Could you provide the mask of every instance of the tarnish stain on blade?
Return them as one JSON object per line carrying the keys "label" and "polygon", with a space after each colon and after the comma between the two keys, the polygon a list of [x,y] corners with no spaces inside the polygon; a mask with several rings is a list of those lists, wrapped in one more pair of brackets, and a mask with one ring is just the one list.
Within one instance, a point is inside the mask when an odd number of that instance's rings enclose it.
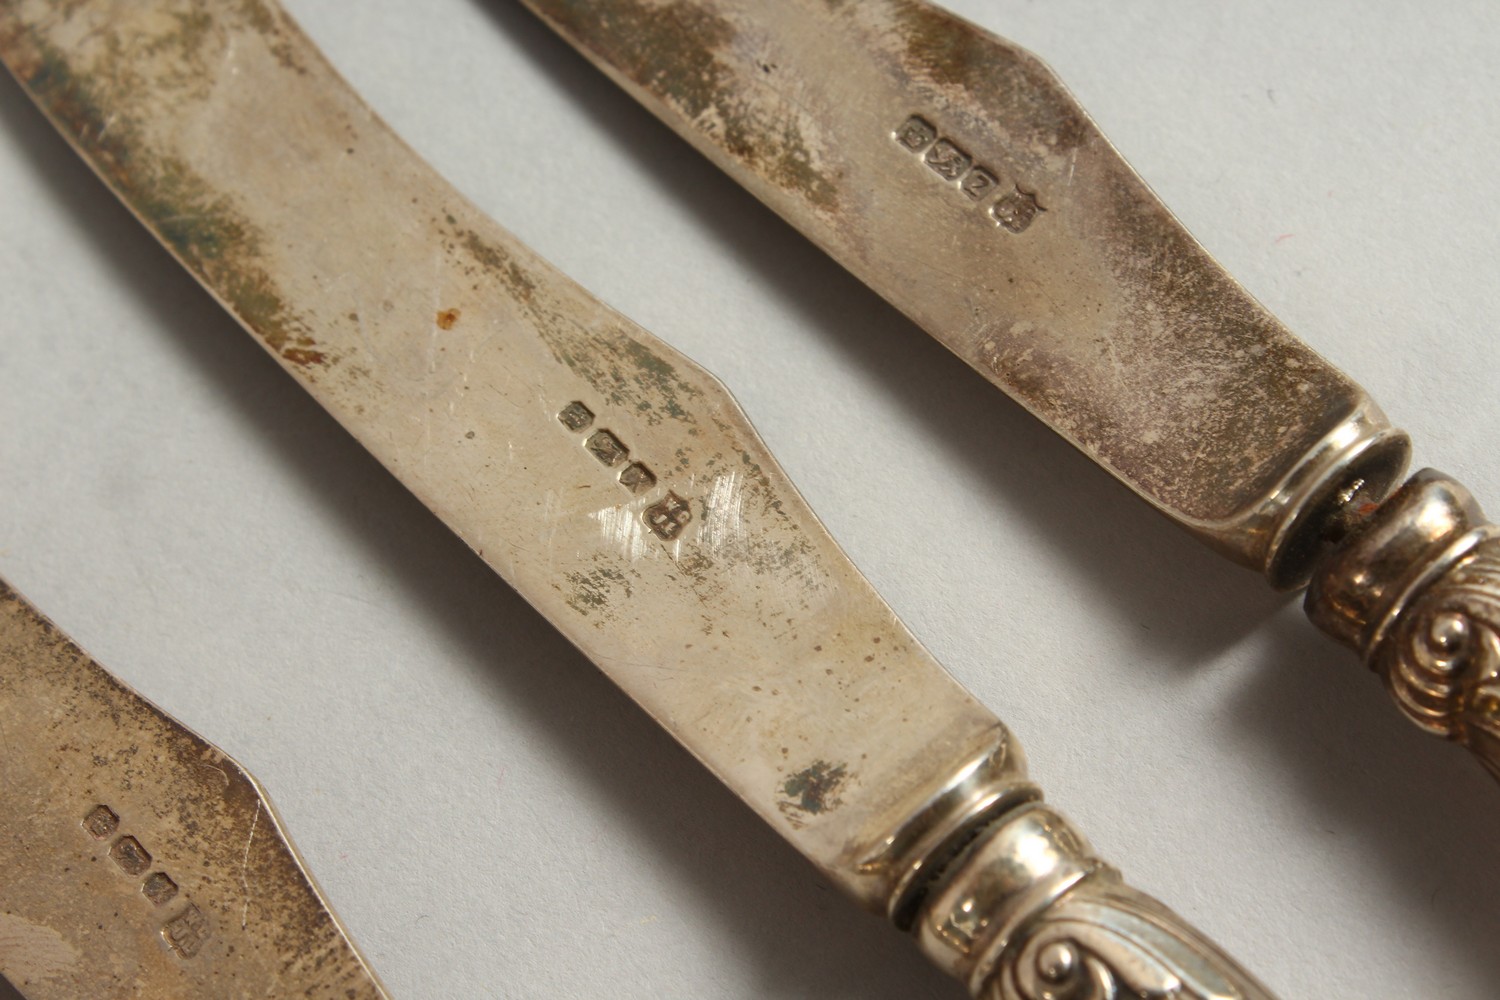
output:
{"label": "tarnish stain on blade", "polygon": [[896,2],[891,9],[895,27],[894,50],[904,76],[958,92],[964,102],[985,112],[990,122],[1000,119],[1012,126],[1007,136],[1008,148],[1035,160],[1068,156],[1087,140],[1092,123],[1072,101],[1057,101],[1056,92],[1061,90],[1050,70],[1028,51],[990,36],[950,12],[924,3]]}
{"label": "tarnish stain on blade", "polygon": [[853,780],[847,763],[834,764],[820,759],[788,778],[781,786],[782,800],[778,806],[793,826],[800,826],[809,818],[837,808],[843,803],[839,793]]}
{"label": "tarnish stain on blade", "polygon": [[691,424],[696,420],[684,405],[703,396],[700,389],[679,376],[674,365],[624,329],[586,329],[538,293],[539,283],[507,250],[469,229],[456,234],[460,246],[486,273],[507,288],[516,302],[536,321],[538,331],[558,360],[588,382],[611,407],[623,407],[652,426],[668,418]]}
{"label": "tarnish stain on blade", "polygon": [[[163,31],[154,38],[131,37],[128,43],[105,29],[87,45],[92,57],[86,65],[78,55],[70,56],[18,23],[7,24],[0,36],[0,50],[10,68],[59,127],[132,210],[151,227],[189,269],[224,300],[226,305],[277,354],[303,369],[327,366],[336,360],[316,345],[309,323],[286,302],[276,282],[260,262],[265,237],[236,207],[179,158],[156,155],[142,137],[140,116],[150,110],[134,108],[132,96],[144,90],[142,77],[155,65],[149,57],[171,47],[189,64],[204,60],[224,42],[215,28],[214,17],[241,17],[266,33],[279,31],[279,21],[261,4],[247,0],[211,14],[206,3],[165,21]],[[202,76],[165,72],[150,83],[194,97]],[[292,48],[283,41],[272,46],[287,67],[301,70]]]}
{"label": "tarnish stain on blade", "polygon": [[[735,157],[778,186],[801,197],[819,211],[835,215],[841,205],[838,187],[826,174],[826,162],[812,136],[820,135],[813,120],[790,105],[781,108],[762,99],[720,56],[721,51],[755,45],[735,23],[690,0],[654,4],[645,0],[607,0],[603,2],[566,1],[551,5],[552,14],[564,26],[598,45],[595,53],[637,84],[659,93],[696,126],[713,135]],[[774,87],[776,67],[768,61],[761,65],[764,86]],[[583,27],[598,20],[611,28],[597,35]]]}
{"label": "tarnish stain on blade", "polygon": [[385,995],[323,902],[258,787],[236,763],[121,684],[0,581],[0,715],[6,719],[6,780],[0,786],[0,814],[8,818],[0,848],[0,968],[29,999],[148,997],[175,1000],[211,996],[299,996],[332,1000],[377,1000]]}

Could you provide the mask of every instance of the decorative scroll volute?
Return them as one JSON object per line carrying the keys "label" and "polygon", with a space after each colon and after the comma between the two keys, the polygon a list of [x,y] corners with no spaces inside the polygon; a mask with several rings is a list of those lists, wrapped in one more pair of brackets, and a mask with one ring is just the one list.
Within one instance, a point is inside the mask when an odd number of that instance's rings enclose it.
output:
{"label": "decorative scroll volute", "polygon": [[988,996],[996,1000],[1216,1000],[1268,996],[1249,981],[1246,974],[1159,904],[1107,878],[1082,885],[1035,923],[993,981]]}
{"label": "decorative scroll volute", "polygon": [[1435,580],[1398,617],[1395,625],[1372,651],[1372,665],[1379,671],[1402,710],[1422,727],[1468,746],[1494,775],[1500,779],[1500,541],[1489,528],[1475,547]]}
{"label": "decorative scroll volute", "polygon": [[1500,528],[1487,523],[1475,500],[1461,485],[1430,469],[1418,474],[1330,557],[1311,586],[1306,605],[1310,618],[1323,629],[1357,650],[1381,677],[1404,714],[1424,730],[1467,746],[1493,774],[1500,779]]}

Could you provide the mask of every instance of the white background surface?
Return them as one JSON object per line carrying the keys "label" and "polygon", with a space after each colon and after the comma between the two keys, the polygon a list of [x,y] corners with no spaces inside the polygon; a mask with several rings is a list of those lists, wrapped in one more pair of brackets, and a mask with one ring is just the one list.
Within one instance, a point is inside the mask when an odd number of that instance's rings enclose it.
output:
{"label": "white background surface", "polygon": [[[469,553],[307,399],[127,215],[5,78],[0,98],[0,572],[105,663],[261,778],[327,893],[395,997],[959,997],[896,933],[844,902]],[[480,0],[295,2],[288,5],[372,105],[464,192],[584,285],[724,378],[827,526],[922,640],[1020,735],[1042,784],[1129,876],[1203,926],[1285,997],[1493,998],[1500,990],[1500,792],[1464,754],[1409,729],[1350,655],[1322,639],[1290,604],[1151,513],[722,177],[512,3]],[[1291,327],[1362,381],[1417,441],[1418,461],[1454,473],[1500,511],[1496,257],[1500,257],[1500,7],[1488,2],[968,0],[951,6],[1047,58],[1186,224]]]}

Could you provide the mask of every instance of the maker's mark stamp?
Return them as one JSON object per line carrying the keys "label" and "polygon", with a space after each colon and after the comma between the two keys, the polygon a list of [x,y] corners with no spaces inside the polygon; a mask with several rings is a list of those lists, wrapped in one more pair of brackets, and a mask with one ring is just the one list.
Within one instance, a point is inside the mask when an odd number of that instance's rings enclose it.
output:
{"label": "maker's mark stamp", "polygon": [[207,921],[197,906],[190,904],[185,910],[166,924],[160,932],[169,945],[180,957],[188,959],[197,955],[210,936]]}
{"label": "maker's mark stamp", "polygon": [[[974,203],[982,203],[1006,188],[996,171],[980,163],[952,139],[942,136],[936,126],[919,115],[912,115],[891,134],[899,146],[919,157],[924,165],[945,182],[955,184],[960,192]],[[1037,195],[1017,181],[1009,185],[1009,190],[986,208],[987,215],[995,225],[1017,236],[1027,231],[1045,209]]]}
{"label": "maker's mark stamp", "polygon": [[1003,227],[1013,233],[1020,234],[1028,229],[1042,209],[1034,195],[1017,187],[993,205],[990,210],[991,217]]}
{"label": "maker's mark stamp", "polygon": [[647,509],[643,515],[648,526],[661,538],[668,541],[675,539],[691,519],[691,513],[688,503],[674,493],[669,491],[663,500]]}

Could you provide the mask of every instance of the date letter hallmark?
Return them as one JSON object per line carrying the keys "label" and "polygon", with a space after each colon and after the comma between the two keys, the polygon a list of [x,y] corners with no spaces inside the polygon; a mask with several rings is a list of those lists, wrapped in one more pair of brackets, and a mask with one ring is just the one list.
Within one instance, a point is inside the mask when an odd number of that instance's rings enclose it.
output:
{"label": "date letter hallmark", "polygon": [[691,519],[691,512],[688,504],[674,493],[669,492],[666,498],[646,510],[643,515],[648,526],[662,539],[668,541],[675,539]]}
{"label": "date letter hallmark", "polygon": [[987,202],[997,192],[1005,192],[986,208],[987,215],[996,226],[1016,235],[1026,232],[1045,209],[1035,192],[1028,190],[1017,180],[1006,188],[995,171],[976,162],[975,158],[947,137],[942,137],[936,127],[921,116],[913,115],[891,134],[898,145],[914,155],[941,180],[955,186],[960,193],[976,204]]}
{"label": "date letter hallmark", "polygon": [[[582,442],[583,448],[607,468],[619,470],[615,477],[618,484],[632,495],[643,495],[654,489],[658,482],[656,475],[641,461],[632,461],[629,447],[614,433],[605,428],[592,431]],[[642,513],[643,522],[663,541],[673,541],[692,517],[687,503],[669,491],[667,497]],[[595,414],[582,401],[572,401],[557,414],[558,421],[568,432],[581,433],[591,430],[595,422]]]}
{"label": "date letter hallmark", "polygon": [[[141,894],[155,908],[165,907],[179,895],[179,885],[165,872],[159,870],[146,874],[153,866],[152,856],[136,837],[129,835],[116,836],[121,824],[119,815],[106,804],[98,804],[84,816],[81,824],[86,833],[96,841],[109,842],[107,854],[121,872],[139,882]],[[210,937],[208,922],[198,907],[190,902],[183,909],[167,919],[160,929],[161,937],[178,957],[185,960],[196,956]]]}

